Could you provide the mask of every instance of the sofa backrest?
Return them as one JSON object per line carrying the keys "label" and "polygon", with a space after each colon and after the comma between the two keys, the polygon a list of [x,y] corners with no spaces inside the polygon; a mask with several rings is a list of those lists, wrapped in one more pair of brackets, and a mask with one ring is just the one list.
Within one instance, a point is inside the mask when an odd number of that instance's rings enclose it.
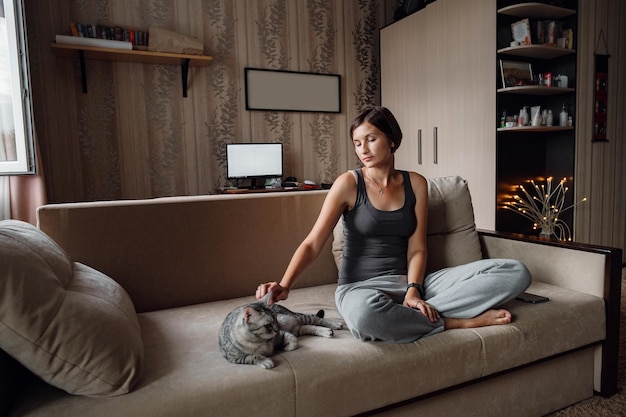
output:
{"label": "sofa backrest", "polygon": [[[427,244],[428,253],[427,262],[427,272],[437,271],[443,268],[465,264],[483,258],[478,234],[476,230],[472,203],[467,181],[458,176],[428,178],[429,207],[428,211]],[[338,269],[342,258],[343,230],[343,222],[339,221],[333,232],[334,238],[332,248],[334,258]]]}
{"label": "sofa backrest", "polygon": [[[280,280],[294,251],[311,229],[328,191],[303,191],[254,194],[219,195],[85,203],[49,204],[38,209],[38,226],[64,249],[72,259],[92,267],[112,277],[126,289],[139,312],[244,296],[252,296],[258,284],[272,280]],[[298,287],[337,282],[337,270],[333,261],[329,243],[318,260],[298,279]]]}
{"label": "sofa backrest", "polygon": [[[83,263],[108,275],[121,284],[130,295],[138,312],[251,295],[259,283],[280,279],[294,251],[310,230],[317,218],[327,191],[304,191],[255,194],[218,195],[83,203],[51,204],[38,209],[38,226],[64,249],[73,260]],[[470,194],[465,180],[457,176],[429,179],[428,261],[427,270],[432,271],[473,261],[482,257],[478,236],[476,231]],[[299,287],[335,283],[337,278],[336,262],[340,262],[343,234],[340,220],[334,234],[331,253],[331,243],[297,282]]]}

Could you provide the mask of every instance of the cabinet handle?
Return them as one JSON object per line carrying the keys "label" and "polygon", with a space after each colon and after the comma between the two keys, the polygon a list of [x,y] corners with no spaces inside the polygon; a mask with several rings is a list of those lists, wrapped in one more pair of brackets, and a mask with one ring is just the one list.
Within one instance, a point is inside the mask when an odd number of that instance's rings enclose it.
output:
{"label": "cabinet handle", "polygon": [[438,129],[435,125],[435,127],[433,127],[433,162],[434,164],[438,164]]}
{"label": "cabinet handle", "polygon": [[418,129],[418,133],[417,137],[418,143],[418,164],[421,165],[422,165],[422,130],[420,129]]}

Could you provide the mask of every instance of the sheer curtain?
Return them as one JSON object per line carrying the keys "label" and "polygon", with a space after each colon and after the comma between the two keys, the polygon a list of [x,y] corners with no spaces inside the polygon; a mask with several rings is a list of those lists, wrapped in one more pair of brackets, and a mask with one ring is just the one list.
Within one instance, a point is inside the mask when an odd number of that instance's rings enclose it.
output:
{"label": "sheer curtain", "polygon": [[9,177],[4,176],[0,176],[0,220],[6,219],[10,219],[10,198],[9,181]]}
{"label": "sheer curtain", "polygon": [[[0,175],[0,220],[7,219],[16,219],[26,221],[36,226],[36,211],[37,207],[46,203],[46,196],[45,185],[37,137],[35,132],[34,138],[36,157],[36,175],[16,175],[10,176],[4,175]],[[0,161],[5,160],[11,160],[12,156],[11,147],[11,140],[15,136],[5,133],[12,128],[12,118],[3,117],[0,113],[0,149]]]}
{"label": "sheer curtain", "polygon": [[[9,82],[8,77],[8,59],[5,59],[7,53],[6,26],[6,20],[4,16],[4,6],[0,7],[0,55],[3,59],[0,63],[0,160],[7,160],[4,142],[4,136],[6,120],[5,113],[8,109],[7,107],[9,100],[4,98],[5,85]],[[0,220],[10,218],[10,209],[9,178],[4,176],[0,176]]]}
{"label": "sheer curtain", "polygon": [[9,194],[11,218],[28,222],[36,226],[36,213],[37,207],[47,203],[45,184],[37,137],[35,132],[36,160],[37,174],[33,175],[22,175],[9,177]]}
{"label": "sheer curtain", "polygon": [[38,145],[36,140],[36,147],[37,175],[0,176],[0,220],[7,219],[15,219],[25,221],[30,223],[36,226],[36,213],[37,207],[47,203],[44,177]]}

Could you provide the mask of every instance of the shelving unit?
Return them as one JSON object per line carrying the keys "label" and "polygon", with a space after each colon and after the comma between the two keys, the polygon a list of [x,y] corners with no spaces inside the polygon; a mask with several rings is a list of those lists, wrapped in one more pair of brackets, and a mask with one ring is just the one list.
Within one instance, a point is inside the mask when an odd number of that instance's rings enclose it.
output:
{"label": "shelving unit", "polygon": [[[496,127],[496,178],[497,186],[496,209],[496,230],[528,234],[536,234],[530,221],[502,207],[516,192],[516,185],[525,184],[529,179],[541,180],[547,177],[566,178],[569,189],[567,198],[573,201],[576,120],[572,126],[559,126],[559,113],[564,103],[569,115],[574,116],[576,107],[576,48],[578,0],[562,0],[562,7],[544,2],[521,2],[514,0],[497,0],[497,55],[499,60],[516,61],[530,64],[533,74],[533,80],[537,81],[537,75],[551,72],[553,76],[564,75],[568,77],[567,87],[535,85],[504,86],[498,66],[498,85],[496,89],[496,111],[494,121],[498,126],[502,114],[515,115],[524,107],[538,106],[552,111],[554,126],[528,126]],[[560,21],[574,32],[574,43],[571,49],[536,43],[536,31],[534,22],[548,20]],[[512,37],[511,24],[528,17],[530,22],[532,45],[511,46]],[[573,213],[569,211],[561,217],[573,231]]]}
{"label": "shelving unit", "polygon": [[557,46],[535,45],[519,45],[521,46],[505,47],[498,50],[497,53],[501,55],[508,55],[518,57],[549,59],[576,53],[576,51],[572,49],[556,47]]}
{"label": "shelving unit", "polygon": [[576,14],[576,10],[568,8],[540,2],[527,2],[523,3],[517,3],[510,5],[501,7],[498,11],[499,14],[523,18],[526,17],[553,19],[561,19]]}
{"label": "shelving unit", "polygon": [[497,129],[498,132],[554,132],[570,130],[574,130],[574,127],[566,126],[517,126],[508,128],[506,127]]}
{"label": "shelving unit", "polygon": [[555,87],[551,87],[532,85],[525,86],[507,87],[498,89],[497,93],[521,94],[542,95],[555,95],[567,93],[576,91],[574,88]]}
{"label": "shelving unit", "polygon": [[181,73],[183,97],[187,97],[188,72],[190,66],[199,67],[205,67],[209,65],[213,58],[207,55],[196,55],[172,53],[137,50],[126,50],[86,46],[82,45],[75,45],[52,43],[51,47],[55,55],[62,57],[77,58],[80,60],[83,93],[87,93],[86,60],[98,60],[132,62],[146,64],[175,65],[180,65],[181,69]]}

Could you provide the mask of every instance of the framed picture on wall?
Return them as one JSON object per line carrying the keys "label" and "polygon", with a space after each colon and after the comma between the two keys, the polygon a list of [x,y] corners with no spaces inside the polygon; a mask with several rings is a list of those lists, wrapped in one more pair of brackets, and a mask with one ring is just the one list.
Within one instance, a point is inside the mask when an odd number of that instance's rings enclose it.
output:
{"label": "framed picture on wall", "polygon": [[341,77],[337,74],[330,74],[249,68],[245,68],[245,101],[247,110],[281,111],[320,112],[341,113]]}
{"label": "framed picture on wall", "polygon": [[593,141],[608,141],[607,136],[607,121],[608,99],[608,61],[609,55],[603,55],[595,54],[595,92],[594,90],[595,101],[594,106]]}

